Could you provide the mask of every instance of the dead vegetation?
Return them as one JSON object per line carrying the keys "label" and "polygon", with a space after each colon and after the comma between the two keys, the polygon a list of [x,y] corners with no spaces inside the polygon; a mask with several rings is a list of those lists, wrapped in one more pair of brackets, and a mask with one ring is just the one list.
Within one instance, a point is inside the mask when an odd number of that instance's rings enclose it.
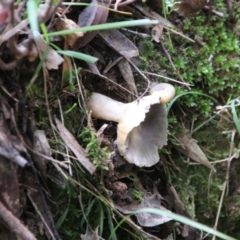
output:
{"label": "dead vegetation", "polygon": [[[186,19],[197,14],[207,16],[206,29],[213,15],[221,20],[225,15],[210,1],[200,0],[179,2],[165,1],[127,1],[93,0],[87,3],[54,1],[0,1],[0,188],[0,239],[168,239],[217,239],[232,239],[240,237],[236,226],[240,221],[239,206],[239,135],[240,131],[238,114],[239,100],[234,91],[220,92],[211,113],[204,118],[198,108],[190,107],[184,101],[176,104],[181,96],[188,97],[189,92],[196,97],[211,92],[196,82],[189,82],[171,54],[171,48],[183,54],[190,48],[200,55],[203,40],[185,32],[183,26]],[[176,98],[173,93],[168,101],[164,102],[164,93],[156,93],[156,83],[168,82],[177,89]],[[95,99],[94,107],[89,103],[98,92],[113,99],[113,114],[107,119],[108,109],[106,103]],[[233,1],[226,1],[227,24],[235,21]],[[119,137],[122,133],[123,125],[127,130],[123,140]],[[195,85],[204,92],[190,92]],[[212,228],[196,224],[198,220]],[[219,230],[234,237],[230,237],[214,230]],[[129,153],[130,146],[135,148]],[[99,110],[94,110],[99,103]],[[139,120],[134,120],[139,113]],[[224,102],[231,97],[232,101]],[[193,133],[198,141],[192,138]],[[121,118],[115,116],[122,113]],[[195,121],[199,127],[195,128]],[[170,101],[166,108],[165,103]]]}

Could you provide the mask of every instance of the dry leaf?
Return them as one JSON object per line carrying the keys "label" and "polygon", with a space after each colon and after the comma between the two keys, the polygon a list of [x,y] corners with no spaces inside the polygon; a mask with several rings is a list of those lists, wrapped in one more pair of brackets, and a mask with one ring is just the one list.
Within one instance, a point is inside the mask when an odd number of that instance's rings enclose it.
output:
{"label": "dry leaf", "polygon": [[160,24],[169,28],[173,28],[174,26],[173,24],[163,17],[161,16],[157,13],[153,11],[148,7],[147,6],[135,5],[135,7],[147,17],[150,19],[158,20]]}
{"label": "dry leaf", "polygon": [[84,150],[79,144],[74,137],[65,127],[56,117],[55,121],[61,137],[65,143],[72,151],[75,155],[79,161],[91,174],[95,172],[96,168],[89,160],[86,156]]}
{"label": "dry leaf", "polygon": [[111,29],[113,30],[101,31],[99,34],[104,40],[107,44],[121,55],[125,57],[130,58],[134,57],[139,56],[139,52],[137,47],[124,35],[117,30],[115,29]]}
{"label": "dry leaf", "polygon": [[137,89],[136,87],[134,78],[131,67],[129,63],[126,59],[121,59],[118,63],[118,67],[123,77],[127,83],[129,89],[132,93],[136,95],[138,94]]}
{"label": "dry leaf", "polygon": [[24,167],[28,165],[28,161],[23,157],[22,158],[21,153],[26,153],[26,149],[23,143],[19,140],[18,140],[16,136],[12,135],[2,115],[0,115],[0,156],[2,156],[10,160],[18,165],[22,167]]}
{"label": "dry leaf", "polygon": [[159,40],[162,34],[163,30],[163,26],[159,24],[157,25],[153,28],[151,32],[152,37],[152,41],[153,40],[158,43],[161,41]]}
{"label": "dry leaf", "polygon": [[44,54],[47,54],[44,62],[46,67],[50,70],[51,69],[58,69],[58,66],[63,62],[63,58],[54,50],[49,46],[47,44],[41,35],[39,34],[37,38],[35,38],[35,42],[37,46],[38,51],[44,56]]}
{"label": "dry leaf", "polygon": [[176,11],[181,15],[185,17],[189,17],[192,16],[202,9],[203,9],[206,4],[207,4],[207,0],[200,0],[196,1],[182,0],[183,1],[178,1],[174,6],[174,10]]}
{"label": "dry leaf", "polygon": [[[78,21],[78,25],[82,27],[87,26],[95,25],[105,23],[107,19],[109,11],[108,8],[110,4],[110,0],[103,0],[105,1],[99,0],[92,0],[90,5],[88,6],[80,13]],[[99,31],[94,31],[90,32],[87,32],[82,39],[78,39],[72,48],[77,49],[83,47],[91,41],[95,36],[98,32]]]}
{"label": "dry leaf", "polygon": [[[145,192],[144,191],[143,201],[140,203],[135,201],[132,203],[125,206],[116,206],[117,209],[125,214],[129,214],[133,213],[138,210],[144,208],[154,208],[168,211],[162,206],[161,205],[161,197],[158,193],[152,194]],[[140,225],[146,227],[153,227],[162,224],[171,220],[173,219],[163,216],[146,212],[142,212],[140,213],[135,214]]]}
{"label": "dry leaf", "polygon": [[[174,208],[177,214],[184,216],[190,219],[192,218],[190,214],[188,212],[180,198],[174,186],[169,184],[168,186],[167,184],[168,199],[171,203],[172,208]],[[196,239],[197,233],[197,229],[194,228],[185,224],[184,224],[181,230],[181,234],[186,237],[188,236],[191,238],[185,238],[188,239]]]}
{"label": "dry leaf", "polygon": [[177,150],[193,160],[199,163],[204,165],[213,171],[216,172],[216,171],[212,165],[210,163],[203,152],[198,145],[195,140],[191,138],[186,135],[181,135],[183,136],[177,136],[178,141],[180,142],[181,146],[174,146]]}
{"label": "dry leaf", "polygon": [[[61,18],[57,19],[56,18],[55,23],[56,28],[58,31],[65,30],[73,30],[79,28],[79,26],[73,21],[69,19],[59,19]],[[65,35],[64,37],[67,43],[70,47],[73,47],[74,43],[79,39],[83,37],[84,33],[82,32],[74,32],[76,33]]]}
{"label": "dry leaf", "polygon": [[[33,147],[34,151],[40,153],[49,157],[51,157],[52,154],[50,146],[43,130],[36,130],[34,133],[34,145]],[[47,163],[43,157],[37,154],[34,154],[34,158],[33,159],[41,173],[42,173],[43,178],[46,174]]]}

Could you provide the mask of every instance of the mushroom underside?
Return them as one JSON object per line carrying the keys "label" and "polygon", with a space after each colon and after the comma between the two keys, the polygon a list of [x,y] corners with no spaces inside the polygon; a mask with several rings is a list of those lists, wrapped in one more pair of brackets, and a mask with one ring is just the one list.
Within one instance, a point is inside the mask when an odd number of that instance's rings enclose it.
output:
{"label": "mushroom underside", "polygon": [[133,128],[128,135],[126,141],[126,152],[120,152],[125,158],[129,162],[141,167],[144,166],[148,167],[152,166],[158,162],[159,158],[158,149],[162,147],[167,144],[167,130],[168,126],[166,104],[155,104],[150,107],[150,111],[146,113],[145,121],[141,122],[139,126]]}

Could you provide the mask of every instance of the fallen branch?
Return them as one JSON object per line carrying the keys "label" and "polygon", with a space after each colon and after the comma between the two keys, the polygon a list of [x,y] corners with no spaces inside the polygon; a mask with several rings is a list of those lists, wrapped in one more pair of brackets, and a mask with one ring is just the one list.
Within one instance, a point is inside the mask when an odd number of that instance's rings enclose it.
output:
{"label": "fallen branch", "polygon": [[18,238],[24,240],[37,240],[35,237],[27,227],[23,225],[19,219],[15,216],[5,207],[1,201],[0,202],[0,216],[8,226],[11,231],[15,233]]}

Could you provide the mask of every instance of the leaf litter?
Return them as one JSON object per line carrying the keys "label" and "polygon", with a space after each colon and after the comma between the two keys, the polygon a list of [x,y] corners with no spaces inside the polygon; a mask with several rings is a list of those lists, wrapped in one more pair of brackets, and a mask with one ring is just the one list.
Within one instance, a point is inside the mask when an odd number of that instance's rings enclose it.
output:
{"label": "leaf litter", "polygon": [[[26,190],[25,198],[28,198],[38,215],[37,220],[43,222],[44,228],[42,232],[48,239],[60,239],[59,231],[56,227],[46,199],[47,191],[43,192],[43,184],[39,178],[37,171],[41,174],[43,182],[47,180],[49,164],[45,161],[44,156],[51,158],[53,153],[47,138],[56,139],[57,133],[60,137],[65,146],[70,149],[68,156],[74,154],[79,163],[95,178],[100,180],[111,194],[107,196],[118,211],[120,217],[121,213],[130,214],[141,208],[149,207],[174,211],[190,218],[190,215],[181,200],[175,188],[155,181],[151,177],[156,176],[160,173],[164,175],[159,177],[163,182],[166,175],[158,169],[162,167],[162,163],[158,163],[155,168],[143,169],[128,164],[120,155],[114,143],[116,136],[116,126],[112,122],[97,134],[98,144],[114,152],[108,163],[111,166],[108,171],[99,171],[87,157],[85,150],[68,128],[73,128],[75,133],[74,125],[66,127],[55,117],[56,130],[52,124],[51,129],[46,129],[48,134],[41,130],[33,130],[25,123],[27,129],[33,133],[31,137],[23,137],[21,125],[16,128],[12,115],[5,109],[11,109],[3,105],[2,101],[22,101],[21,94],[17,94],[17,85],[9,91],[2,87],[1,108],[1,122],[5,126],[0,129],[1,167],[0,181],[1,193],[0,204],[4,204],[15,216],[10,217],[20,229],[24,229],[21,223],[17,221],[20,215],[19,191],[17,169],[29,174],[21,183]],[[63,59],[53,47],[48,46],[47,41],[40,36],[33,41],[27,25],[27,20],[20,19],[24,9],[25,0],[14,8],[11,2],[7,5],[0,3],[3,8],[0,13],[0,25],[2,32],[0,36],[1,47],[10,52],[12,56],[0,55],[0,70],[5,71],[16,69],[18,64],[22,64],[20,70],[45,55],[43,70],[47,79],[44,86],[45,97],[49,97],[51,112],[47,112],[46,116],[52,116],[53,112],[59,114],[58,110],[54,104],[54,98],[50,94],[56,90],[66,90],[63,98],[67,100],[77,99],[79,106],[84,109],[87,94],[85,90],[103,92],[112,97],[128,102],[142,97],[142,93],[146,92],[149,86],[143,78],[144,74],[137,66],[139,61],[139,48],[135,42],[133,33],[129,32],[128,37],[119,30],[94,31],[85,33],[80,32],[64,36],[65,43],[64,50],[73,48],[78,51],[82,50],[89,54],[99,52],[104,61],[86,65],[81,62],[64,62],[63,73],[75,70],[77,76],[76,63],[82,68],[81,81],[77,77],[79,90],[70,91],[63,81],[59,84],[57,71],[52,74],[50,70],[59,70]],[[61,0],[53,7],[46,4],[43,9],[38,11],[39,17],[46,24],[53,23],[57,30],[65,30],[105,23],[112,19],[109,12],[109,8],[113,4],[108,0],[104,1],[92,0],[90,5],[79,12],[78,19],[73,20],[74,7],[70,8],[66,15],[60,16],[64,11],[56,8],[61,4]],[[116,12],[126,7],[130,13],[158,20],[159,24],[155,26],[140,27],[141,31],[152,36],[152,40],[157,43],[161,42],[165,28],[173,28],[174,24],[162,17],[150,8],[137,4],[133,1],[116,1],[113,5]],[[138,224],[146,228],[139,231],[150,239],[173,239],[172,232],[168,232],[166,237],[152,233],[153,227],[160,226],[167,229],[171,225],[172,219],[148,213],[136,214],[137,221],[133,228],[138,229]],[[177,135],[180,146],[173,146],[181,153],[214,171],[214,169],[197,143],[186,135]],[[197,239],[195,229],[191,229],[186,225],[174,225],[184,239]],[[6,20],[6,16],[10,12],[19,20],[11,26]],[[23,117],[20,112],[15,115],[23,120],[32,117],[31,111],[26,111],[25,107]],[[70,179],[67,173],[55,161],[55,166],[65,179]],[[95,227],[90,234],[92,239],[99,239],[99,230]],[[15,230],[15,235],[24,239],[35,239],[27,230],[28,238]],[[29,155],[31,151],[29,145],[33,147],[33,152],[39,152],[43,156],[33,155],[33,162]],[[191,12],[184,12],[179,4],[179,13],[185,15],[193,14]],[[97,130],[100,125],[99,120],[93,120],[93,125]],[[104,62],[110,59],[111,65],[107,70]],[[0,233],[0,238],[4,238],[8,232],[5,230]],[[78,113],[83,115],[80,125],[84,124],[85,118],[83,113]],[[82,234],[80,238],[85,239],[87,235]],[[28,101],[28,108],[34,108]],[[6,167],[10,168],[5,172],[1,171]],[[10,222],[5,220],[11,230]],[[19,110],[13,103],[12,108]],[[90,190],[96,192],[96,186]],[[87,68],[93,73],[91,77]],[[74,120],[75,114],[69,116]],[[98,196],[105,198],[104,193]],[[57,14],[53,16],[53,8]],[[14,27],[22,31],[18,33]],[[56,38],[53,44],[58,44]],[[76,181],[71,183],[76,187]],[[25,167],[31,165],[30,170]],[[5,41],[10,43],[4,45]],[[83,169],[84,174],[89,177]],[[10,86],[6,84],[6,89]]]}

